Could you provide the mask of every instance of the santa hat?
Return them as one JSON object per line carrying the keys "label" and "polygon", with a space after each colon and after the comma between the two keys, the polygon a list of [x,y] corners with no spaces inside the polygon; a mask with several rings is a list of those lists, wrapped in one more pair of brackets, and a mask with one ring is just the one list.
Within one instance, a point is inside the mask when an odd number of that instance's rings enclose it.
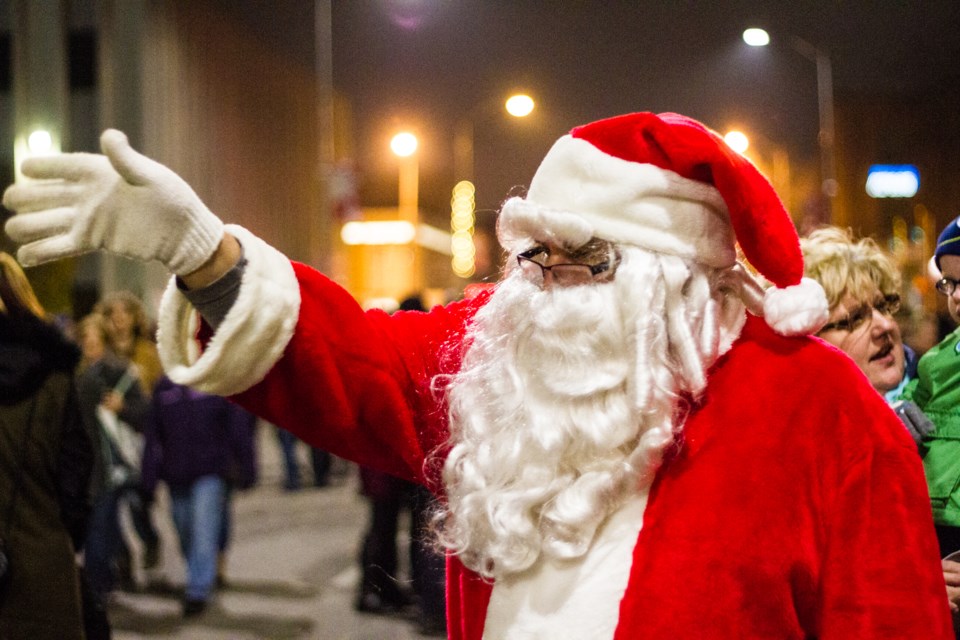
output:
{"label": "santa hat", "polygon": [[497,231],[506,249],[517,249],[537,233],[545,233],[559,241],[577,245],[594,237],[694,260],[716,269],[736,266],[736,243],[752,266],[775,286],[762,292],[745,276],[742,298],[753,313],[762,314],[773,329],[784,335],[808,333],[820,328],[829,316],[826,298],[819,284],[803,276],[803,260],[796,229],[769,181],[744,157],[730,148],[720,136],[695,120],[676,114],[635,113],[602,120],[575,128],[556,142],[537,169],[525,198],[512,198],[503,205]]}

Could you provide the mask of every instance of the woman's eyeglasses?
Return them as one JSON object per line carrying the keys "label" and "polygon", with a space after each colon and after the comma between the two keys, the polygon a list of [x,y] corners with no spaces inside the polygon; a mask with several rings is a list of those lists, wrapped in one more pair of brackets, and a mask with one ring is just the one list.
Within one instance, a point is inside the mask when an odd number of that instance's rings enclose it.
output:
{"label": "woman's eyeglasses", "polygon": [[866,303],[860,306],[841,319],[823,326],[818,333],[834,330],[852,332],[872,318],[874,310],[885,316],[892,316],[900,310],[901,299],[899,294],[889,294],[877,298],[873,303]]}

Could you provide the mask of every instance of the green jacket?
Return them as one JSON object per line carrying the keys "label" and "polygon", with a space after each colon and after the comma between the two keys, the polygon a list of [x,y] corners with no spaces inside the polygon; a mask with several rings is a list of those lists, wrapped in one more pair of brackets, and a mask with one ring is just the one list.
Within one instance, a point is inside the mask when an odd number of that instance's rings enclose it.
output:
{"label": "green jacket", "polygon": [[930,419],[937,428],[921,442],[920,448],[936,524],[960,527],[960,328],[951,333],[940,343],[928,351],[919,361],[917,378],[909,383],[904,392],[904,399],[913,401]]}

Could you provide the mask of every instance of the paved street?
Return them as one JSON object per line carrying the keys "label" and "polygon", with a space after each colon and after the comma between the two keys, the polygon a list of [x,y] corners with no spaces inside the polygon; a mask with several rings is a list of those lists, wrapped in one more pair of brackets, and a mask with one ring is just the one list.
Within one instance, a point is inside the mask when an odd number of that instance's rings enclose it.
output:
{"label": "paved street", "polygon": [[[179,603],[184,571],[170,519],[166,494],[159,495],[154,514],[164,542],[160,567],[138,576],[143,587],[140,593],[118,592],[110,605],[115,640],[161,638],[199,640],[304,639],[367,640],[420,638],[412,621],[355,613],[352,605],[358,574],[356,563],[357,544],[366,520],[365,504],[358,493],[356,474],[352,467],[344,483],[325,489],[308,488],[291,494],[281,490],[281,462],[272,427],[262,425],[258,441],[262,475],[258,487],[234,497],[235,528],[227,572],[228,583],[204,614],[184,621]],[[309,468],[305,449],[302,458],[306,472]]]}

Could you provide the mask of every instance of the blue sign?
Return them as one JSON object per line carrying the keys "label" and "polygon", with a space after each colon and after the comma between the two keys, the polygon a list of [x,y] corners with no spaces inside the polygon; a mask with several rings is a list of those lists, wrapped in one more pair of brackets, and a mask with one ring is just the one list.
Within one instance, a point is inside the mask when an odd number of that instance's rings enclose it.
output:
{"label": "blue sign", "polygon": [[920,181],[920,175],[918,169],[912,165],[906,164],[902,165],[872,165],[868,170],[866,185],[866,193],[873,198],[906,198],[913,197],[918,192]]}

